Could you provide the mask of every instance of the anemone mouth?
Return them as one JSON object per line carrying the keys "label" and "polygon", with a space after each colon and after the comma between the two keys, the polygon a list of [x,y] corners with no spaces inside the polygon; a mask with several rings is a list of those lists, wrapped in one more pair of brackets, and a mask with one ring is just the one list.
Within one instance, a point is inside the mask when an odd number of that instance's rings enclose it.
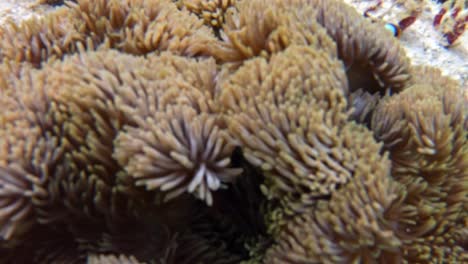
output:
{"label": "anemone mouth", "polygon": [[348,68],[346,72],[347,78],[349,83],[350,91],[351,93],[356,91],[362,89],[372,94],[379,93],[382,97],[386,93],[385,89],[382,89],[385,84],[379,79],[378,75],[372,74],[368,74],[373,72],[373,68],[369,63],[365,62],[353,62]]}

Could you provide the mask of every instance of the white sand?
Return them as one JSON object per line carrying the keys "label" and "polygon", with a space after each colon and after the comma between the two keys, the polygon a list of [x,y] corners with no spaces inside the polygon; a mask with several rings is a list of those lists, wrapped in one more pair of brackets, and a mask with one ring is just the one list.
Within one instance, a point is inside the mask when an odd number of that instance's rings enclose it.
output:
{"label": "white sand", "polygon": [[[436,31],[432,25],[433,18],[440,8],[439,5],[430,0],[425,0],[425,8],[416,22],[404,32],[400,40],[410,58],[414,64],[428,64],[440,68],[445,74],[457,79],[465,90],[468,98],[468,32],[462,35],[455,46],[448,48],[444,47],[444,40],[440,32]],[[44,6],[39,7],[35,4],[38,0],[0,0],[0,25],[7,19],[12,19],[17,22],[34,16],[38,16],[51,9]],[[376,1],[374,0],[343,0],[356,7],[359,12],[361,13]],[[385,21],[397,23],[399,19],[397,17],[401,10],[397,6],[388,14],[383,17]],[[391,3],[390,0],[384,0],[383,8],[378,11],[389,9],[388,8]],[[378,16],[378,12],[374,13]]]}
{"label": "white sand", "polygon": [[37,0],[0,0],[0,27],[1,23],[8,19],[11,19],[19,23],[21,20],[27,19],[33,16],[38,16],[43,13],[46,7],[37,5]]}

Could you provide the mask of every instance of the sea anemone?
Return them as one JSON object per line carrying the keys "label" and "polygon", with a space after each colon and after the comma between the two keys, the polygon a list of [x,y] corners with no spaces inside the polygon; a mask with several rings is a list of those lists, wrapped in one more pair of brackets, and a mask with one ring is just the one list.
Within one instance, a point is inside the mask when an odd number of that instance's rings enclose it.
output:
{"label": "sea anemone", "polygon": [[19,25],[9,22],[0,29],[0,263],[344,263],[467,262],[468,208],[468,106],[457,83],[431,67],[412,67],[397,40],[338,0],[241,0],[237,1],[101,0],[79,0],[68,2],[40,18],[26,21]]}
{"label": "sea anemone", "polygon": [[467,117],[464,102],[458,99],[462,97],[462,91],[457,87],[452,88],[448,86],[442,88],[436,85],[414,85],[401,93],[381,102],[378,106],[372,121],[372,125],[376,138],[384,142],[384,148],[389,151],[392,162],[392,176],[407,187],[408,195],[405,202],[414,206],[416,210],[415,215],[405,221],[404,233],[416,236],[426,236],[445,233],[448,225],[455,223],[463,216],[464,207],[468,200],[468,191],[465,187],[468,183],[467,167],[468,169],[467,134],[464,124]]}

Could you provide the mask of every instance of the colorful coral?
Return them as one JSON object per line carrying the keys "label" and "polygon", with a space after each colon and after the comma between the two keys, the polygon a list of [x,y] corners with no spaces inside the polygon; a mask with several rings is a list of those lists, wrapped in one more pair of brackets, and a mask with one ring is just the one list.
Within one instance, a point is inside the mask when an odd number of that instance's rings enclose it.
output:
{"label": "colorful coral", "polygon": [[[432,68],[412,66],[399,44],[389,32],[372,23],[339,0],[240,0],[236,1],[102,0],[79,0],[68,2],[42,18],[26,21],[20,25],[9,23],[0,28],[0,263],[443,263],[468,261],[468,107],[459,84]],[[62,1],[46,1],[57,5]]]}

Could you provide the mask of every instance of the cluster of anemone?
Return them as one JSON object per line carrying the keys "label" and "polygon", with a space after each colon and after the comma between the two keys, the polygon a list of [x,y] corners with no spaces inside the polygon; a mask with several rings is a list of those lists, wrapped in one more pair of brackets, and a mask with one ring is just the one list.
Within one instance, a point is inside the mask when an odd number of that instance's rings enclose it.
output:
{"label": "cluster of anemone", "polygon": [[468,261],[468,105],[459,84],[432,68],[412,66],[396,39],[378,25],[371,23],[339,0],[183,0],[79,0],[70,2],[44,1],[60,6],[43,17],[26,21],[19,25],[8,23],[0,29],[0,263],[447,263]]}

